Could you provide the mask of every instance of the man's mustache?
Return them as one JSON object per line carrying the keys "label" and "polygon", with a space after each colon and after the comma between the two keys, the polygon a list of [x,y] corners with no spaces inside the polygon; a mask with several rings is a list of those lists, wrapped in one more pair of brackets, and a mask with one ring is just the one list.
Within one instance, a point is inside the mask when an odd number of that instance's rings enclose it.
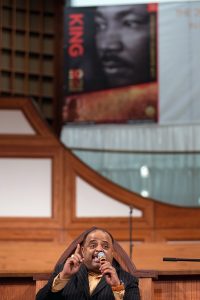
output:
{"label": "man's mustache", "polygon": [[106,64],[112,62],[112,63],[120,66],[121,67],[130,67],[130,62],[126,61],[125,59],[120,57],[119,55],[112,53],[106,53],[101,56],[101,60],[102,64]]}

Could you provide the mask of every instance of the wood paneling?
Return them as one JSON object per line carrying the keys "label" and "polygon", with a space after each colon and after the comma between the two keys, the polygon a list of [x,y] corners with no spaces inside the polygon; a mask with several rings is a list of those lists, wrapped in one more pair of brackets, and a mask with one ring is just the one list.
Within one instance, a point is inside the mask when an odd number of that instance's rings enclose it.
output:
{"label": "wood paneling", "polygon": [[200,212],[200,208],[180,207],[173,205],[161,204],[163,203],[156,202],[155,205],[155,226],[160,229],[167,228],[196,228],[200,228],[200,220],[199,216]]}
{"label": "wood paneling", "polygon": [[35,284],[32,278],[7,278],[3,277],[5,278],[0,278],[0,298],[3,300],[34,300],[35,298]]}
{"label": "wood paneling", "polygon": [[190,279],[190,277],[186,275],[185,277],[182,277],[182,280],[176,278],[170,277],[169,276],[167,281],[162,279],[155,282],[154,283],[154,300],[183,300],[183,299],[187,300],[191,299],[192,300],[199,300],[200,298],[200,281],[197,277],[197,275],[194,279]]}
{"label": "wood paneling", "polygon": [[[69,239],[64,242],[66,243],[54,242],[48,242],[50,241],[43,242],[35,240],[35,242],[25,241],[12,242],[10,241],[0,241],[0,268],[1,272],[8,273],[22,272],[27,273],[50,273],[61,255],[70,243],[73,240]],[[165,243],[145,243],[134,244],[132,259],[138,270],[145,270],[170,271],[184,271],[186,272],[200,270],[200,262],[164,262],[162,257],[199,258],[200,248],[200,243],[196,244],[191,244],[187,243],[170,245]],[[120,244],[129,255],[129,242],[120,242]]]}
{"label": "wood paneling", "polygon": [[47,282],[47,280],[36,280],[36,291],[35,289],[36,293],[37,295],[37,293]]}
{"label": "wood paneling", "polygon": [[152,279],[150,278],[143,278],[139,280],[139,285],[141,300],[154,300],[153,285]]}
{"label": "wood paneling", "polygon": [[[64,178],[63,168],[64,150],[60,143],[42,119],[37,110],[30,100],[21,98],[1,98],[0,105],[0,109],[17,109],[22,111],[30,124],[34,129],[37,135],[0,135],[0,157],[11,158],[46,158],[51,159],[52,163],[52,216],[48,218],[6,217],[0,218],[0,240],[46,240],[50,241],[55,240],[60,240],[62,235],[63,219],[63,176]],[[10,123],[12,120],[8,120]]]}
{"label": "wood paneling", "polygon": [[138,209],[142,211],[142,217],[132,217],[132,237],[134,241],[142,242],[175,241],[200,241],[200,208],[184,208],[173,205],[162,204],[152,199],[144,198],[137,194],[124,189],[101,176],[87,166],[72,154],[70,150],[64,147],[56,136],[51,131],[39,114],[37,110],[29,99],[15,98],[1,98],[0,105],[0,109],[18,109],[22,111],[30,124],[36,132],[36,136],[22,135],[0,135],[0,157],[13,158],[30,158],[39,157],[52,159],[53,166],[52,183],[52,218],[0,218],[0,240],[47,241],[51,241],[64,242],[73,239],[83,231],[89,227],[96,226],[104,227],[110,231],[118,241],[127,241],[129,238],[129,216],[122,218],[117,217],[85,218],[78,218],[76,215],[76,178],[79,177],[93,187],[103,193],[119,202]]}
{"label": "wood paneling", "polygon": [[[138,272],[140,292],[141,296],[141,300],[200,300],[200,273],[193,274],[182,273],[176,274],[175,272],[158,274],[160,273],[158,271],[156,279],[155,274],[148,273],[144,276],[144,272]],[[31,300],[35,299],[35,295],[40,288],[45,284],[47,279],[50,276],[47,274],[29,274],[0,274],[0,294],[2,300]]]}
{"label": "wood paneling", "polygon": [[[199,258],[200,250],[200,243],[180,243],[169,244],[165,242],[143,242],[145,243],[133,244],[133,251],[132,256],[135,264],[138,269],[147,269],[152,270],[152,269],[161,271],[190,270],[200,270],[200,262],[186,262],[182,261],[178,262],[171,262],[163,261],[163,257],[188,258]],[[121,242],[120,244],[127,253],[129,253],[129,242]]]}

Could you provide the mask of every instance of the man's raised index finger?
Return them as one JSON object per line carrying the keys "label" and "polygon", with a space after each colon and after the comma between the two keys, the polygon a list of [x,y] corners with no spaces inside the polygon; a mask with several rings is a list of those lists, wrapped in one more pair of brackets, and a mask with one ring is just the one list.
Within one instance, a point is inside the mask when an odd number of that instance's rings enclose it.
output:
{"label": "man's raised index finger", "polygon": [[80,255],[81,261],[82,259],[81,247],[79,243],[77,246],[74,254],[77,254],[79,257]]}

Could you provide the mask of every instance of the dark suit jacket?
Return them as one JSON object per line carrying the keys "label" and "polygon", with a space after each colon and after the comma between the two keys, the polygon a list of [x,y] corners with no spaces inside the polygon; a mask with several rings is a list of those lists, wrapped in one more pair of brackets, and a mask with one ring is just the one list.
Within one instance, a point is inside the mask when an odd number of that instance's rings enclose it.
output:
{"label": "dark suit jacket", "polygon": [[[79,271],[75,274],[61,291],[54,293],[51,292],[51,288],[53,280],[58,273],[63,269],[63,264],[56,267],[55,271],[52,275],[48,282],[38,293],[35,300],[90,300],[88,299],[97,300],[115,300],[111,287],[107,283],[104,277],[102,278],[93,292],[90,296],[89,290],[88,273],[86,268],[83,264]],[[124,300],[140,300],[140,298],[137,278],[126,272],[118,265],[115,265],[120,280],[122,280],[125,285],[125,291]]]}

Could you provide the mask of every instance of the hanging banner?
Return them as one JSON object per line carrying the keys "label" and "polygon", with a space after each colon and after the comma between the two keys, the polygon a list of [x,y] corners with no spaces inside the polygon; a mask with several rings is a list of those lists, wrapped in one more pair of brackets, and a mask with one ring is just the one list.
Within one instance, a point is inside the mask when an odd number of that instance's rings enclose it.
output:
{"label": "hanging banner", "polygon": [[157,69],[157,4],[139,4],[135,5],[129,5],[98,7],[83,7],[65,8],[64,41],[64,100],[62,104],[62,117],[63,123],[73,122],[80,123],[146,122],[155,122],[158,118],[158,92]]}

